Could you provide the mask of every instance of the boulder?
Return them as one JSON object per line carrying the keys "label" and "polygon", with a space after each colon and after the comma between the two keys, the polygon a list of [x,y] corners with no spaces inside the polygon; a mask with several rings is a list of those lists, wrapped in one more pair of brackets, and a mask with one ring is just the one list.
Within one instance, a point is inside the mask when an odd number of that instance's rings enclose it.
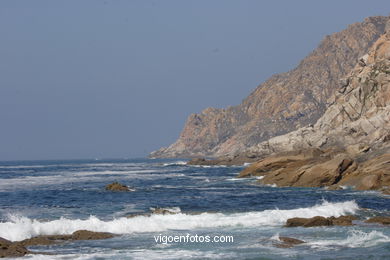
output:
{"label": "boulder", "polygon": [[352,221],[355,220],[359,219],[358,218],[354,216],[341,216],[337,218],[335,217],[330,217],[329,220],[331,220],[332,224],[332,225],[343,226],[349,226],[353,225]]}
{"label": "boulder", "polygon": [[116,182],[106,185],[105,189],[111,191],[135,191],[131,189],[125,185],[119,183],[119,182]]}
{"label": "boulder", "polygon": [[279,248],[290,248],[296,245],[302,244],[306,242],[303,241],[298,239],[287,237],[280,236],[279,239],[280,243],[275,243],[275,246]]}
{"label": "boulder", "polygon": [[292,218],[288,219],[285,226],[288,227],[293,227],[304,226],[305,224],[308,220],[307,218],[302,218],[294,217],[296,218]]}
{"label": "boulder", "polygon": [[308,219],[303,226],[306,227],[310,227],[325,226],[329,226],[333,225],[332,221],[329,219],[321,216],[318,216]]}
{"label": "boulder", "polygon": [[335,225],[342,226],[348,226],[353,225],[352,221],[357,219],[358,218],[354,216],[350,216],[330,217],[326,218],[321,216],[314,216],[316,217],[308,218],[291,218],[286,221],[286,223],[285,227],[296,227],[301,226],[305,227],[326,226],[331,226]]}
{"label": "boulder", "polygon": [[13,257],[11,258],[17,257],[21,257],[29,253],[29,251],[22,245],[18,243],[12,242],[3,238],[0,238],[0,258],[9,257]]}

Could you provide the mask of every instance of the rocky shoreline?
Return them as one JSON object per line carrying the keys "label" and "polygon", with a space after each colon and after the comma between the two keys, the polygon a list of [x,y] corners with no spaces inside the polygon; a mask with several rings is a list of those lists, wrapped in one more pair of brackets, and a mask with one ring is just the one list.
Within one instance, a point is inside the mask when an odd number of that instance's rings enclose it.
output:
{"label": "rocky shoreline", "polygon": [[269,139],[256,145],[247,151],[252,157],[248,158],[245,154],[211,160],[191,160],[188,164],[217,165],[223,164],[232,165],[241,165],[245,162],[253,162],[250,166],[243,170],[238,176],[240,178],[254,176],[260,177],[259,183],[288,187],[326,187],[330,189],[340,189],[346,186],[354,187],[358,190],[378,190],[390,195],[390,22],[385,27],[385,33],[372,45],[367,54],[358,59],[357,63],[348,76],[340,80],[340,89],[332,96],[332,101],[323,115],[315,124],[300,128],[295,131]]}
{"label": "rocky shoreline", "polygon": [[45,246],[62,243],[68,241],[93,240],[98,240],[111,238],[115,236],[114,234],[102,232],[94,232],[86,230],[79,230],[74,232],[70,235],[45,235],[34,237],[20,241],[13,242],[6,239],[0,237],[0,258],[9,257],[21,257],[30,254],[34,254],[51,255],[51,253],[43,252],[31,251],[27,248],[30,246]]}
{"label": "rocky shoreline", "polygon": [[[69,235],[42,235],[14,242],[8,240],[0,237],[0,258],[9,257],[22,257],[31,254],[52,255],[55,253],[32,251],[27,248],[31,246],[47,246],[69,242],[75,242],[83,240],[96,240],[109,239],[118,236],[114,234],[105,232],[96,232],[85,230],[78,230]],[[378,216],[363,220],[359,220],[357,216],[345,215],[347,216],[332,217],[314,216],[316,217],[307,218],[297,217],[288,219],[283,227],[288,228],[304,227],[309,228],[316,227],[339,226],[370,225],[381,225],[385,226],[390,225],[390,216]],[[307,243],[305,241],[295,238],[279,236],[273,244],[277,248],[288,248]],[[179,214],[168,209],[158,208],[155,209],[151,209],[151,214],[143,214],[127,216],[128,217],[145,216],[149,217],[154,214],[163,215]]]}
{"label": "rocky shoreline", "polygon": [[390,194],[390,153],[372,154],[364,150],[359,155],[354,155],[342,150],[334,150],[308,149],[308,150],[293,152],[287,152],[267,157],[251,165],[240,172],[238,178],[257,176],[261,178],[258,182],[262,184],[274,184],[281,187],[325,187],[329,189],[340,189],[347,186],[352,187],[358,190],[379,190],[386,194]]}

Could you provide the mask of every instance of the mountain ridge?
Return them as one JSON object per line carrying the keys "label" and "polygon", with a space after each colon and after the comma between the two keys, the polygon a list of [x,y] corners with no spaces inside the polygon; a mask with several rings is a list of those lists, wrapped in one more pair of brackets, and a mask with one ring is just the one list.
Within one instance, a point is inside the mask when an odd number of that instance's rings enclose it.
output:
{"label": "mountain ridge", "polygon": [[367,52],[370,46],[383,34],[388,17],[377,16],[366,18],[363,22],[350,25],[347,29],[327,36],[322,40],[318,47],[302,60],[296,68],[287,72],[271,76],[268,80],[261,84],[239,105],[224,109],[208,108],[197,114],[190,115],[178,140],[170,146],[151,153],[151,157],[157,158],[178,157],[213,157],[238,154],[249,150],[259,144],[273,137],[285,134],[307,125],[314,124],[323,114],[332,101],[332,96],[339,88],[340,84],[339,79],[344,78],[355,65],[356,61]]}
{"label": "mountain ridge", "polygon": [[240,173],[239,177],[258,176],[261,184],[274,184],[278,186],[313,187],[325,187],[332,189],[342,189],[346,187],[353,187],[359,190],[380,190],[390,195],[390,20],[386,26],[385,32],[372,46],[366,55],[359,59],[356,65],[342,82],[339,89],[333,96],[334,101],[314,125],[300,128],[287,134],[275,137],[263,142],[252,148],[252,152],[262,155],[262,159],[258,160]]}

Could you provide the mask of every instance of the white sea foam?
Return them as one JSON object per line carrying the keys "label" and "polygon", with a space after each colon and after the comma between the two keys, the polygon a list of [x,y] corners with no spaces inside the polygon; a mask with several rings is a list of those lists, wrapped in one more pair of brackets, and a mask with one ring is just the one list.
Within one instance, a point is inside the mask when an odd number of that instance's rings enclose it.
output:
{"label": "white sea foam", "polygon": [[[260,180],[265,177],[263,176],[257,176],[253,177],[239,178],[235,177],[226,179],[228,181],[247,181]],[[237,172],[236,176],[238,174]]]}
{"label": "white sea foam", "polygon": [[105,171],[84,171],[75,173],[74,176],[82,176],[101,175],[120,175],[137,174],[150,173],[159,172],[156,170],[134,170],[116,171],[107,170]]}
{"label": "white sea foam", "polygon": [[230,181],[248,181],[248,178],[228,178],[225,180]]}
{"label": "white sea foam", "polygon": [[165,163],[164,162],[163,166],[180,166],[187,165],[187,162],[185,161],[175,161],[177,162]]}
{"label": "white sea foam", "polygon": [[189,165],[187,166],[198,168],[225,168],[230,167],[232,166],[224,165]]}
{"label": "white sea foam", "polygon": [[237,258],[236,254],[232,253],[225,253],[209,251],[190,250],[180,249],[156,249],[155,248],[151,249],[121,250],[113,252],[100,252],[84,254],[64,255],[57,254],[53,255],[30,255],[25,258],[36,260],[68,259],[77,260],[109,259],[131,259],[138,260],[151,259],[149,260],[158,259],[185,259],[189,258],[202,259],[224,259],[228,258],[231,259]]}
{"label": "white sea foam", "polygon": [[354,248],[369,247],[374,246],[381,243],[390,243],[390,237],[386,235],[379,231],[372,231],[367,233],[359,230],[353,230],[348,232],[348,238],[341,240],[323,240],[307,243],[314,248],[324,248],[337,246]]}
{"label": "white sea foam", "polygon": [[[14,178],[2,179],[0,183],[0,191],[9,190],[15,190],[15,186],[19,189],[40,186],[54,185],[70,183],[77,183],[93,181],[99,181],[108,177],[108,175],[120,175],[122,179],[154,179],[170,177],[182,177],[186,175],[180,173],[157,170],[149,169],[151,170],[116,171],[85,171],[60,174],[53,175],[37,176],[25,176]],[[159,174],[154,174],[158,172]]]}
{"label": "white sea foam", "polygon": [[207,228],[237,226],[250,227],[280,225],[284,224],[288,218],[297,217],[309,217],[320,216],[329,217],[355,213],[359,208],[355,201],[351,201],[332,203],[324,201],[320,204],[312,207],[286,210],[281,210],[277,209],[254,212],[237,213],[233,214],[213,213],[205,213],[198,215],[188,215],[183,213],[172,215],[163,215],[141,216],[130,218],[119,218],[108,221],[101,220],[94,216],[90,216],[87,220],[62,218],[55,220],[45,222],[31,219],[25,217],[11,216],[8,222],[0,223],[0,237],[15,241],[41,235],[70,234],[77,230],[84,229],[100,232],[109,232],[117,234],[127,234],[143,232],[159,232],[173,229],[178,230],[189,230],[199,228]]}
{"label": "white sea foam", "polygon": [[271,237],[270,240],[279,241],[280,241],[280,238],[279,233],[277,233]]}
{"label": "white sea foam", "polygon": [[[160,209],[169,211],[177,214],[180,213],[181,213],[181,211],[180,207],[162,207],[164,208],[159,208]],[[157,209],[157,208],[155,208],[151,207],[150,210],[153,211]]]}

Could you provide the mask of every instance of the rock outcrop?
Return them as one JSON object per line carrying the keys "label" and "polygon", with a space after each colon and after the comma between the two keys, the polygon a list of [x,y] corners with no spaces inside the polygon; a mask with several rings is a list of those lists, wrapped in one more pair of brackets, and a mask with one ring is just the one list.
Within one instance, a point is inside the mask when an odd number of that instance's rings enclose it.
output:
{"label": "rock outcrop", "polygon": [[44,245],[48,245],[57,244],[66,241],[90,240],[97,240],[113,238],[115,235],[111,233],[103,232],[96,232],[85,230],[78,230],[69,235],[43,235],[23,240],[18,242],[14,242],[26,247],[31,246]]}
{"label": "rock outcrop", "polygon": [[306,187],[328,187],[331,189],[340,189],[341,186],[349,186],[354,187],[359,190],[387,190],[390,185],[390,153],[385,154],[365,160],[368,155],[362,155],[352,159],[351,155],[344,152],[336,151],[325,151],[319,150],[312,150],[298,151],[287,153],[283,153],[271,156],[254,163],[242,171],[238,177],[261,176],[263,177],[258,181],[263,184],[276,184],[277,186]]}
{"label": "rock outcrop", "polygon": [[267,157],[255,163],[241,172],[240,177],[251,175],[264,176],[261,181],[263,183],[284,186],[293,186],[316,187],[349,185],[361,190],[381,189],[386,191],[390,186],[390,144],[389,140],[390,126],[390,30],[378,39],[370,49],[368,53],[358,60],[358,64],[344,80],[332,103],[321,118],[312,126],[304,127],[284,135],[272,138],[253,147],[252,151]]}
{"label": "rock outcrop", "polygon": [[225,156],[213,159],[197,158],[192,159],[186,163],[188,164],[186,165],[210,165],[208,166],[216,165],[235,166],[239,166],[243,165],[247,163],[255,162],[260,159],[256,153],[240,153],[242,154],[237,154],[233,156]]}
{"label": "rock outcrop", "polygon": [[15,258],[16,257],[21,257],[29,253],[29,251],[22,245],[18,243],[15,243],[0,237],[0,258],[9,257]]}
{"label": "rock outcrop", "polygon": [[[344,94],[349,93],[357,83],[346,78],[360,56],[364,57],[359,61],[361,65],[358,69],[364,74],[372,60],[363,56],[384,31],[388,17],[371,17],[360,23],[353,24],[343,31],[327,36],[313,52],[309,55],[294,69],[286,73],[275,75],[255,89],[240,105],[223,109],[207,108],[199,114],[194,114],[190,116],[178,140],[170,146],[152,153],[150,157],[214,157],[226,155],[232,155],[245,152],[251,147],[253,152],[268,150],[273,153],[272,143],[263,143],[259,147],[258,144],[269,139],[289,132],[310,124],[314,124],[323,114],[329,104],[333,103],[332,96],[337,90]],[[374,82],[361,78],[366,86],[360,96],[349,95],[352,107],[344,107],[346,117],[350,116],[353,121],[360,115],[359,98],[367,99],[366,95]],[[372,128],[377,127],[378,120],[362,126],[367,131],[372,132]],[[384,71],[378,63],[378,67],[373,72],[378,71],[377,80],[382,80]],[[339,108],[334,108],[333,113],[339,113]],[[326,142],[326,139],[320,139],[316,142]],[[355,131],[354,126],[347,131]],[[313,131],[309,128],[303,131]],[[379,50],[378,55],[383,55]],[[340,82],[340,77],[345,79]]]}
{"label": "rock outcrop", "polygon": [[376,216],[378,217],[373,217],[365,221],[365,223],[378,223],[384,225],[390,225],[390,217],[380,216]]}
{"label": "rock outcrop", "polygon": [[249,150],[262,154],[269,154],[300,149],[334,147],[342,147],[348,149],[348,153],[357,153],[366,152],[371,149],[379,149],[383,147],[387,147],[389,143],[390,121],[390,33],[381,36],[372,47],[367,55],[360,59],[358,64],[345,79],[349,83],[340,86],[340,90],[333,97],[332,105],[330,105],[322,117],[312,126],[304,127],[290,133],[272,138],[253,147]]}
{"label": "rock outcrop", "polygon": [[133,189],[131,189],[127,186],[117,182],[116,182],[106,185],[105,189],[111,191],[136,191]]}
{"label": "rock outcrop", "polygon": [[278,242],[274,244],[276,247],[281,248],[290,248],[297,245],[305,243],[304,241],[297,239],[289,237],[279,236],[278,238]]}
{"label": "rock outcrop", "polygon": [[335,226],[333,225],[342,226],[349,226],[353,225],[352,221],[357,219],[357,218],[353,216],[349,216],[331,217],[326,218],[321,216],[314,216],[316,217],[308,218],[291,218],[287,220],[285,227],[300,227],[298,226],[307,227],[328,226]]}

